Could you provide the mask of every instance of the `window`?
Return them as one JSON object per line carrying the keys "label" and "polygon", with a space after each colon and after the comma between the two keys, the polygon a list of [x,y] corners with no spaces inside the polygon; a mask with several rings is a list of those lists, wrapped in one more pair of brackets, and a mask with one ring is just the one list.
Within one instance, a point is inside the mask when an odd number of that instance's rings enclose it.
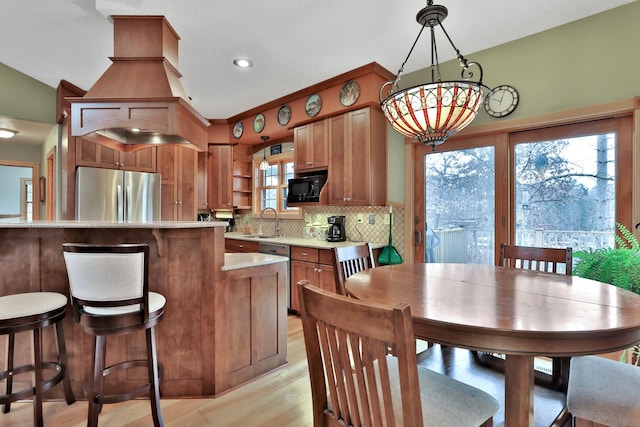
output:
{"label": "window", "polygon": [[418,147],[420,171],[416,169],[416,182],[424,182],[424,188],[416,188],[416,206],[425,211],[425,241],[414,253],[417,261],[494,264],[500,241],[524,246],[567,247],[579,250],[613,247],[616,221],[631,227],[632,142],[630,117],[620,117],[500,134],[474,135],[459,137],[446,143],[435,152],[428,147]]}
{"label": "window", "polygon": [[[301,218],[301,209],[287,206],[287,202],[288,180],[294,177],[294,171],[293,152],[269,156],[270,167],[266,170],[259,170],[260,159],[254,160],[254,175],[255,179],[254,192],[254,207],[253,211],[254,215],[259,215],[264,208],[270,207],[277,211],[280,218]],[[267,213],[266,216],[272,216]]]}

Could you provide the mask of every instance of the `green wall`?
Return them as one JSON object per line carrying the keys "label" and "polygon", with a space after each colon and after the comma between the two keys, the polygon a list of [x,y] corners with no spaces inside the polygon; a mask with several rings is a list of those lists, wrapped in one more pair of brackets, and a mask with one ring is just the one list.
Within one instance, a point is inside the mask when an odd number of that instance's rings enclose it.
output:
{"label": "green wall", "polygon": [[0,115],[5,116],[9,116],[17,119],[28,120],[37,122],[55,124],[56,118],[56,89],[46,85],[12,68],[0,63]]}
{"label": "green wall", "polygon": [[[517,89],[521,99],[518,108],[508,118],[524,117],[627,99],[640,95],[640,86],[637,75],[640,68],[640,24],[640,0],[627,5],[546,31],[479,52],[471,53],[464,50],[464,46],[457,46],[468,60],[480,62],[484,71],[484,83],[492,88],[501,84],[509,84]],[[406,87],[426,82],[431,76],[424,70],[407,74],[402,79],[402,86]],[[442,65],[443,80],[458,79],[460,69],[455,61],[450,61]],[[482,110],[471,126],[502,119],[493,119]],[[478,38],[490,31],[499,31],[499,26],[482,25],[475,31]],[[440,50],[444,52],[450,46],[439,42]],[[441,32],[436,32],[436,38],[444,37]],[[456,44],[456,34],[449,34]]]}

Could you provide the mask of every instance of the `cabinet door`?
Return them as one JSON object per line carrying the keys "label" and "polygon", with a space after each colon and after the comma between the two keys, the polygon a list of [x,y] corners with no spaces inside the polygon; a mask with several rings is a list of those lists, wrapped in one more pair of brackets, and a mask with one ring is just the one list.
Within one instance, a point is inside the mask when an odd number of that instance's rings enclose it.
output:
{"label": "cabinet door", "polygon": [[299,312],[300,308],[297,287],[297,283],[301,280],[309,280],[312,285],[320,287],[318,280],[318,265],[313,263],[292,260],[290,264],[291,274],[291,309]]}
{"label": "cabinet door", "polygon": [[371,134],[369,108],[350,112],[347,116],[347,136],[344,155],[345,161],[345,167],[343,171],[344,183],[344,192],[347,198],[347,204],[357,206],[366,206],[372,204],[371,193],[371,186],[372,174],[382,173],[382,171],[371,170]]}
{"label": "cabinet door", "polygon": [[161,196],[161,213],[163,221],[196,221],[196,206],[197,152],[189,148],[170,146],[160,146],[157,151],[158,162],[157,171],[162,175]]}
{"label": "cabinet door", "polygon": [[189,148],[177,147],[179,155],[178,176],[179,177],[177,190],[178,200],[178,211],[177,216],[179,221],[195,221],[197,217],[196,196],[197,174],[197,151]]}
{"label": "cabinet door", "polygon": [[120,153],[114,149],[88,140],[78,136],[76,139],[76,165],[81,166],[108,168],[115,169],[120,167]]}
{"label": "cabinet door", "polygon": [[337,292],[336,288],[335,275],[335,268],[331,265],[324,264],[320,264],[317,268],[318,283],[317,286],[327,291],[335,293]]}
{"label": "cabinet door", "polygon": [[329,121],[330,145],[329,191],[328,198],[329,205],[346,205],[361,206],[382,205],[386,203],[387,167],[386,123],[381,112],[372,111],[369,107],[333,117]]}
{"label": "cabinet door", "polygon": [[[347,147],[347,115],[343,114],[329,119],[330,145],[330,156],[331,158],[329,170],[329,179],[327,185],[329,185],[328,201],[329,205],[344,205],[348,204],[348,196],[345,192],[346,181],[351,178],[351,174],[349,170],[345,171],[347,163],[347,155],[350,147]],[[360,161],[364,161],[363,157]]]}
{"label": "cabinet door", "polygon": [[233,208],[233,202],[232,176],[233,158],[233,148],[229,145],[210,145],[209,150],[211,166],[209,176],[209,204],[212,209],[221,208]]}
{"label": "cabinet door", "polygon": [[311,136],[312,145],[311,149],[313,154],[312,159],[312,168],[327,167],[329,158],[328,151],[328,124],[326,120],[321,121],[310,124],[312,132]]}
{"label": "cabinet door", "polygon": [[176,153],[176,147],[168,146],[158,146],[157,159],[157,170],[161,177],[161,219],[164,221],[173,221],[177,220],[177,198]]}
{"label": "cabinet door", "polygon": [[198,209],[209,209],[208,196],[208,186],[209,156],[209,152],[198,152],[197,155],[198,160],[197,175],[197,205]]}
{"label": "cabinet door", "polygon": [[328,133],[327,129],[328,125],[326,120],[323,120],[294,128],[294,143],[295,149],[294,153],[295,159],[295,168],[296,172],[311,170],[322,169],[328,167]]}

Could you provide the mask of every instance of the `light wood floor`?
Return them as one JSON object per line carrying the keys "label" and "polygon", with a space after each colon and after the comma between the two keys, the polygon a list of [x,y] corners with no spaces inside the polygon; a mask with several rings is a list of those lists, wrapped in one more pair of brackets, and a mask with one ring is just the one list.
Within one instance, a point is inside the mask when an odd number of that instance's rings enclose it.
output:
{"label": "light wood floor", "polygon": [[[183,427],[268,426],[297,427],[312,426],[311,405],[311,395],[301,322],[298,317],[289,316],[288,329],[288,364],[254,381],[214,399],[162,399],[161,404],[163,417],[167,427]],[[152,426],[149,400],[136,400],[117,404],[104,405],[99,418],[99,426],[115,426],[142,427]],[[69,406],[63,402],[44,402],[44,414],[45,426],[86,427],[87,401],[79,401]],[[33,425],[32,403],[13,403],[9,414],[0,414],[0,427],[28,427]]]}
{"label": "light wood floor", "polygon": [[[261,426],[296,427],[311,426],[311,396],[301,323],[298,317],[288,316],[288,364],[256,380],[214,399],[161,399],[161,405],[166,427],[257,427]],[[475,364],[468,351],[459,349],[442,349],[436,345],[419,361],[420,365],[448,375],[483,389],[494,396],[504,406],[504,383],[502,375]],[[99,419],[100,426],[116,426],[141,427],[152,426],[149,400],[136,400],[119,404],[105,405]],[[85,427],[86,423],[87,401],[79,401],[70,406],[63,402],[44,402],[45,427]],[[536,387],[535,408],[537,426],[549,426],[564,405],[564,395]],[[0,427],[32,427],[32,403],[14,403],[9,414],[0,414]],[[501,409],[494,418],[494,426],[501,426],[504,422],[504,414]]]}

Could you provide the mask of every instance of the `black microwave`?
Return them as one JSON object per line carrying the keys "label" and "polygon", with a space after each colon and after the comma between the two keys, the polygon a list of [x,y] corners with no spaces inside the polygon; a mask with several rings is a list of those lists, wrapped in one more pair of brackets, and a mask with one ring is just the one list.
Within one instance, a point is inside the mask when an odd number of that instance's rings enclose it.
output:
{"label": "black microwave", "polygon": [[320,192],[325,184],[327,179],[327,175],[311,175],[297,178],[289,179],[288,184],[287,203],[299,203],[320,202]]}

